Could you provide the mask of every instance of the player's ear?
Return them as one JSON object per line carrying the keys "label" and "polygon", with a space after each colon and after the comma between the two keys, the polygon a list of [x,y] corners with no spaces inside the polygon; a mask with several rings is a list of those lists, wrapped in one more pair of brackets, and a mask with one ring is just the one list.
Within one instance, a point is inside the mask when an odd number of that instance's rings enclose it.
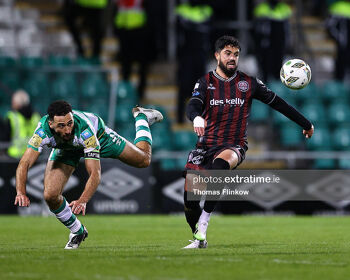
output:
{"label": "player's ear", "polygon": [[53,129],[53,121],[49,120],[48,123],[50,128]]}
{"label": "player's ear", "polygon": [[215,52],[215,57],[218,63],[219,63],[220,53],[219,52]]}

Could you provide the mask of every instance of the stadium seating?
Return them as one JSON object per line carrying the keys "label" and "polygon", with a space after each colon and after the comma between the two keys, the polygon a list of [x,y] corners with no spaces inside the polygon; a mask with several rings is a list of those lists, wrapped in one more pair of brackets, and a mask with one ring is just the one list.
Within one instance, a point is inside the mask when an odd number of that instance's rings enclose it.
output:
{"label": "stadium seating", "polygon": [[48,65],[53,66],[59,66],[57,67],[72,65],[73,62],[72,62],[71,58],[70,58],[66,56],[61,56],[53,55],[49,57],[48,61]]}
{"label": "stadium seating", "polygon": [[8,111],[12,109],[11,108],[10,103],[0,103],[0,117],[4,118]]}
{"label": "stadium seating", "polygon": [[173,170],[178,169],[177,160],[173,158],[165,158],[160,160],[160,168],[163,170]]}
{"label": "stadium seating", "polygon": [[23,82],[23,88],[27,91],[31,98],[31,101],[35,109],[42,114],[46,113],[47,106],[48,106],[51,100],[50,96],[50,92],[49,81],[47,75],[44,73],[36,72],[31,75],[24,81]]}
{"label": "stadium seating", "polygon": [[15,67],[16,65],[16,59],[14,57],[4,56],[0,56],[0,69],[4,69],[6,70],[10,67]]}
{"label": "stadium seating", "polygon": [[171,150],[172,148],[172,135],[170,130],[166,128],[162,127],[158,127],[157,125],[153,126],[152,126],[151,130],[153,142],[152,148],[156,151],[159,150]]}
{"label": "stadium seating", "polygon": [[176,161],[176,168],[179,170],[184,170],[184,168],[187,162],[187,154],[186,156],[182,158],[178,158]]}
{"label": "stadium seating", "polygon": [[85,67],[96,66],[100,65],[100,62],[98,58],[97,57],[89,58],[82,57],[78,57],[75,62],[75,64],[79,65],[81,67]]}
{"label": "stadium seating", "polygon": [[69,73],[65,73],[61,74],[58,74],[55,80],[54,79],[51,85],[51,89],[54,97],[57,98],[65,98],[73,94],[77,94],[78,93],[78,89],[74,75],[75,74]]}
{"label": "stadium seating", "polygon": [[350,144],[350,127],[345,125],[337,128],[336,128],[332,134],[333,141],[335,149],[340,150],[349,150]]}
{"label": "stadium seating", "polygon": [[6,104],[10,106],[11,102],[11,96],[14,91],[20,88],[21,88],[21,81],[20,76],[18,71],[14,70],[11,69],[0,73],[0,102]]}
{"label": "stadium seating", "polygon": [[40,67],[44,65],[44,59],[41,57],[30,57],[22,56],[19,60],[20,66],[27,68],[35,68]]}
{"label": "stadium seating", "polygon": [[100,73],[89,73],[83,80],[81,83],[81,92],[83,97],[91,100],[96,98],[99,97],[108,98],[109,94],[109,89],[108,85],[105,80],[101,77]]}
{"label": "stadium seating", "polygon": [[331,124],[337,125],[341,124],[348,123],[350,122],[350,106],[346,103],[336,100],[328,107],[327,111],[327,115]]}
{"label": "stadium seating", "polygon": [[316,159],[313,164],[313,168],[316,169],[334,169],[336,166],[336,161],[333,159]]}
{"label": "stadium seating", "polygon": [[269,119],[270,111],[269,106],[259,101],[255,100],[253,100],[253,101],[250,114],[250,121],[255,122],[260,122],[265,121]]}
{"label": "stadium seating", "polygon": [[129,103],[125,103],[122,105],[117,104],[115,115],[115,120],[117,124],[117,125],[125,123],[129,123],[132,124],[134,123],[134,119],[132,115],[131,111],[134,106],[134,104]]}
{"label": "stadium seating", "polygon": [[325,123],[327,120],[326,115],[326,111],[322,103],[320,102],[315,101],[313,102],[306,103],[301,107],[301,111],[305,116],[307,118],[312,122],[315,123]]}
{"label": "stadium seating", "polygon": [[194,148],[196,143],[198,139],[198,137],[193,131],[189,131],[188,130],[184,131],[177,131],[173,132],[173,145],[176,150],[189,150]]}
{"label": "stadium seating", "polygon": [[321,125],[316,127],[315,131],[311,139],[309,139],[306,141],[308,149],[313,150],[331,150],[333,146],[331,135],[327,126]]}
{"label": "stadium seating", "polygon": [[14,70],[9,70],[11,71],[2,72],[0,76],[1,83],[3,84],[11,90],[15,90],[19,88],[21,83],[20,75],[18,71]]}
{"label": "stadium seating", "polygon": [[85,108],[84,106],[84,110],[94,113],[98,115],[107,123],[108,121],[108,114],[109,104],[108,100],[107,100],[103,98],[97,98],[99,99],[94,99],[93,102],[85,103],[88,104]]}
{"label": "stadium seating", "polygon": [[348,87],[343,83],[338,81],[333,80],[328,82],[323,85],[322,90],[322,97],[327,103],[327,101],[331,101],[345,99],[349,102],[349,95],[350,91]]}
{"label": "stadium seating", "polygon": [[280,139],[282,146],[287,148],[292,147],[300,147],[301,143],[303,143],[303,138],[300,127],[292,122],[291,122],[280,127]]}
{"label": "stadium seating", "polygon": [[137,93],[135,89],[131,83],[127,81],[121,81],[118,83],[117,90],[117,104],[120,103],[126,103],[124,102],[136,104],[138,103],[138,98]]}
{"label": "stadium seating", "polygon": [[61,73],[63,74],[58,74],[56,78],[52,81],[51,86],[51,91],[53,99],[63,99],[67,101],[71,104],[73,108],[79,108],[78,105],[79,104],[78,100],[79,94],[78,87],[76,83],[75,75],[72,73]]}
{"label": "stadium seating", "polygon": [[289,103],[295,103],[295,95],[293,91],[289,89],[280,82],[282,81],[277,80],[276,81],[272,81],[268,83],[268,87],[279,96],[284,99]]}
{"label": "stadium seating", "polygon": [[342,169],[350,169],[350,159],[339,159],[339,168]]}
{"label": "stadium seating", "polygon": [[313,83],[310,83],[309,85],[302,89],[298,90],[292,90],[297,102],[300,106],[304,105],[305,103],[318,102],[322,102],[321,92],[319,88]]}

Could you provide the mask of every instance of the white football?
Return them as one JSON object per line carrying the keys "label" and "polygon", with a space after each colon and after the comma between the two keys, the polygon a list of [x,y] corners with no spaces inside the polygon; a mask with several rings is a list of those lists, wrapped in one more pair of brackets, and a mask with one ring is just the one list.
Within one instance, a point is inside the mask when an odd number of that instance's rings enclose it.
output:
{"label": "white football", "polygon": [[301,89],[308,85],[310,83],[311,79],[311,69],[309,65],[302,60],[300,59],[293,59],[286,61],[283,65],[280,71],[280,78],[283,84],[289,88],[294,89]]}

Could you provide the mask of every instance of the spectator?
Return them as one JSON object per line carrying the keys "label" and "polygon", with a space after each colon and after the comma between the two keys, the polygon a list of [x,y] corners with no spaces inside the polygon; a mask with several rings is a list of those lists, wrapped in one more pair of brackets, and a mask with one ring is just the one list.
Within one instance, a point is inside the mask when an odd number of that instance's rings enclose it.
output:
{"label": "spectator", "polygon": [[63,12],[65,21],[71,33],[77,48],[78,55],[84,57],[88,56],[83,47],[81,39],[81,32],[84,26],[89,30],[93,47],[92,54],[93,58],[99,58],[101,51],[102,42],[105,32],[106,27],[105,23],[105,19],[106,9],[108,5],[108,0],[64,0]]}
{"label": "spectator", "polygon": [[7,152],[10,157],[16,158],[20,158],[23,154],[27,147],[27,144],[35,129],[41,117],[38,113],[34,112],[30,104],[30,100],[29,96],[26,92],[22,90],[18,90],[13,94],[12,99],[12,105],[11,103],[12,110],[7,113],[4,124],[4,127],[1,134],[1,141],[11,142]]}
{"label": "spectator", "polygon": [[149,46],[151,43],[149,41],[146,10],[147,1],[143,0],[116,0],[116,11],[114,19],[115,33],[119,40],[120,47],[119,58],[120,56],[122,77],[124,81],[129,81],[133,62],[138,62],[138,68],[139,80],[137,90],[141,99],[142,97],[143,99],[146,86],[146,82],[147,70],[149,62]]}
{"label": "spectator", "polygon": [[193,90],[193,86],[198,78],[206,73],[206,61],[210,46],[210,21],[213,11],[212,7],[205,3],[209,1],[195,0],[189,0],[187,1],[182,1],[176,8],[176,13],[178,18],[177,23],[177,38],[178,44],[177,48],[178,62],[178,68],[177,75],[179,91],[178,90],[177,111],[177,119],[180,124],[184,121],[185,106],[186,99],[190,97]]}
{"label": "spectator", "polygon": [[340,81],[343,81],[345,77],[346,71],[349,67],[350,57],[349,53],[350,43],[350,0],[343,0],[341,1],[337,1],[330,5],[329,10],[330,16],[327,22],[327,27],[331,35],[336,42],[337,46],[337,53],[335,71],[335,78]]}
{"label": "spectator", "polygon": [[263,81],[268,81],[272,79],[279,79],[279,74],[290,40],[289,20],[292,14],[291,8],[285,3],[275,0],[267,0],[269,1],[264,1],[256,6],[254,10],[255,21],[254,22],[254,26],[256,42],[256,50],[262,74]]}

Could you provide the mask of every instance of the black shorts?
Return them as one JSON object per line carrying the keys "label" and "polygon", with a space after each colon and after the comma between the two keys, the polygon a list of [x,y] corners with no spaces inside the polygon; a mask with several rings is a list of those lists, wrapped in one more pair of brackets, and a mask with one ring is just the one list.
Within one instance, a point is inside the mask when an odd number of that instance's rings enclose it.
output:
{"label": "black shorts", "polygon": [[[237,166],[241,164],[245,158],[245,154],[248,149],[247,145],[242,146],[238,145],[224,145],[220,146],[205,149],[207,148],[197,148],[191,151],[188,156],[187,162],[185,166],[185,170],[207,170],[212,169],[212,164],[214,159],[223,151],[228,149],[232,150],[237,154],[238,158],[238,162]],[[184,175],[186,175],[186,171],[185,173]]]}

